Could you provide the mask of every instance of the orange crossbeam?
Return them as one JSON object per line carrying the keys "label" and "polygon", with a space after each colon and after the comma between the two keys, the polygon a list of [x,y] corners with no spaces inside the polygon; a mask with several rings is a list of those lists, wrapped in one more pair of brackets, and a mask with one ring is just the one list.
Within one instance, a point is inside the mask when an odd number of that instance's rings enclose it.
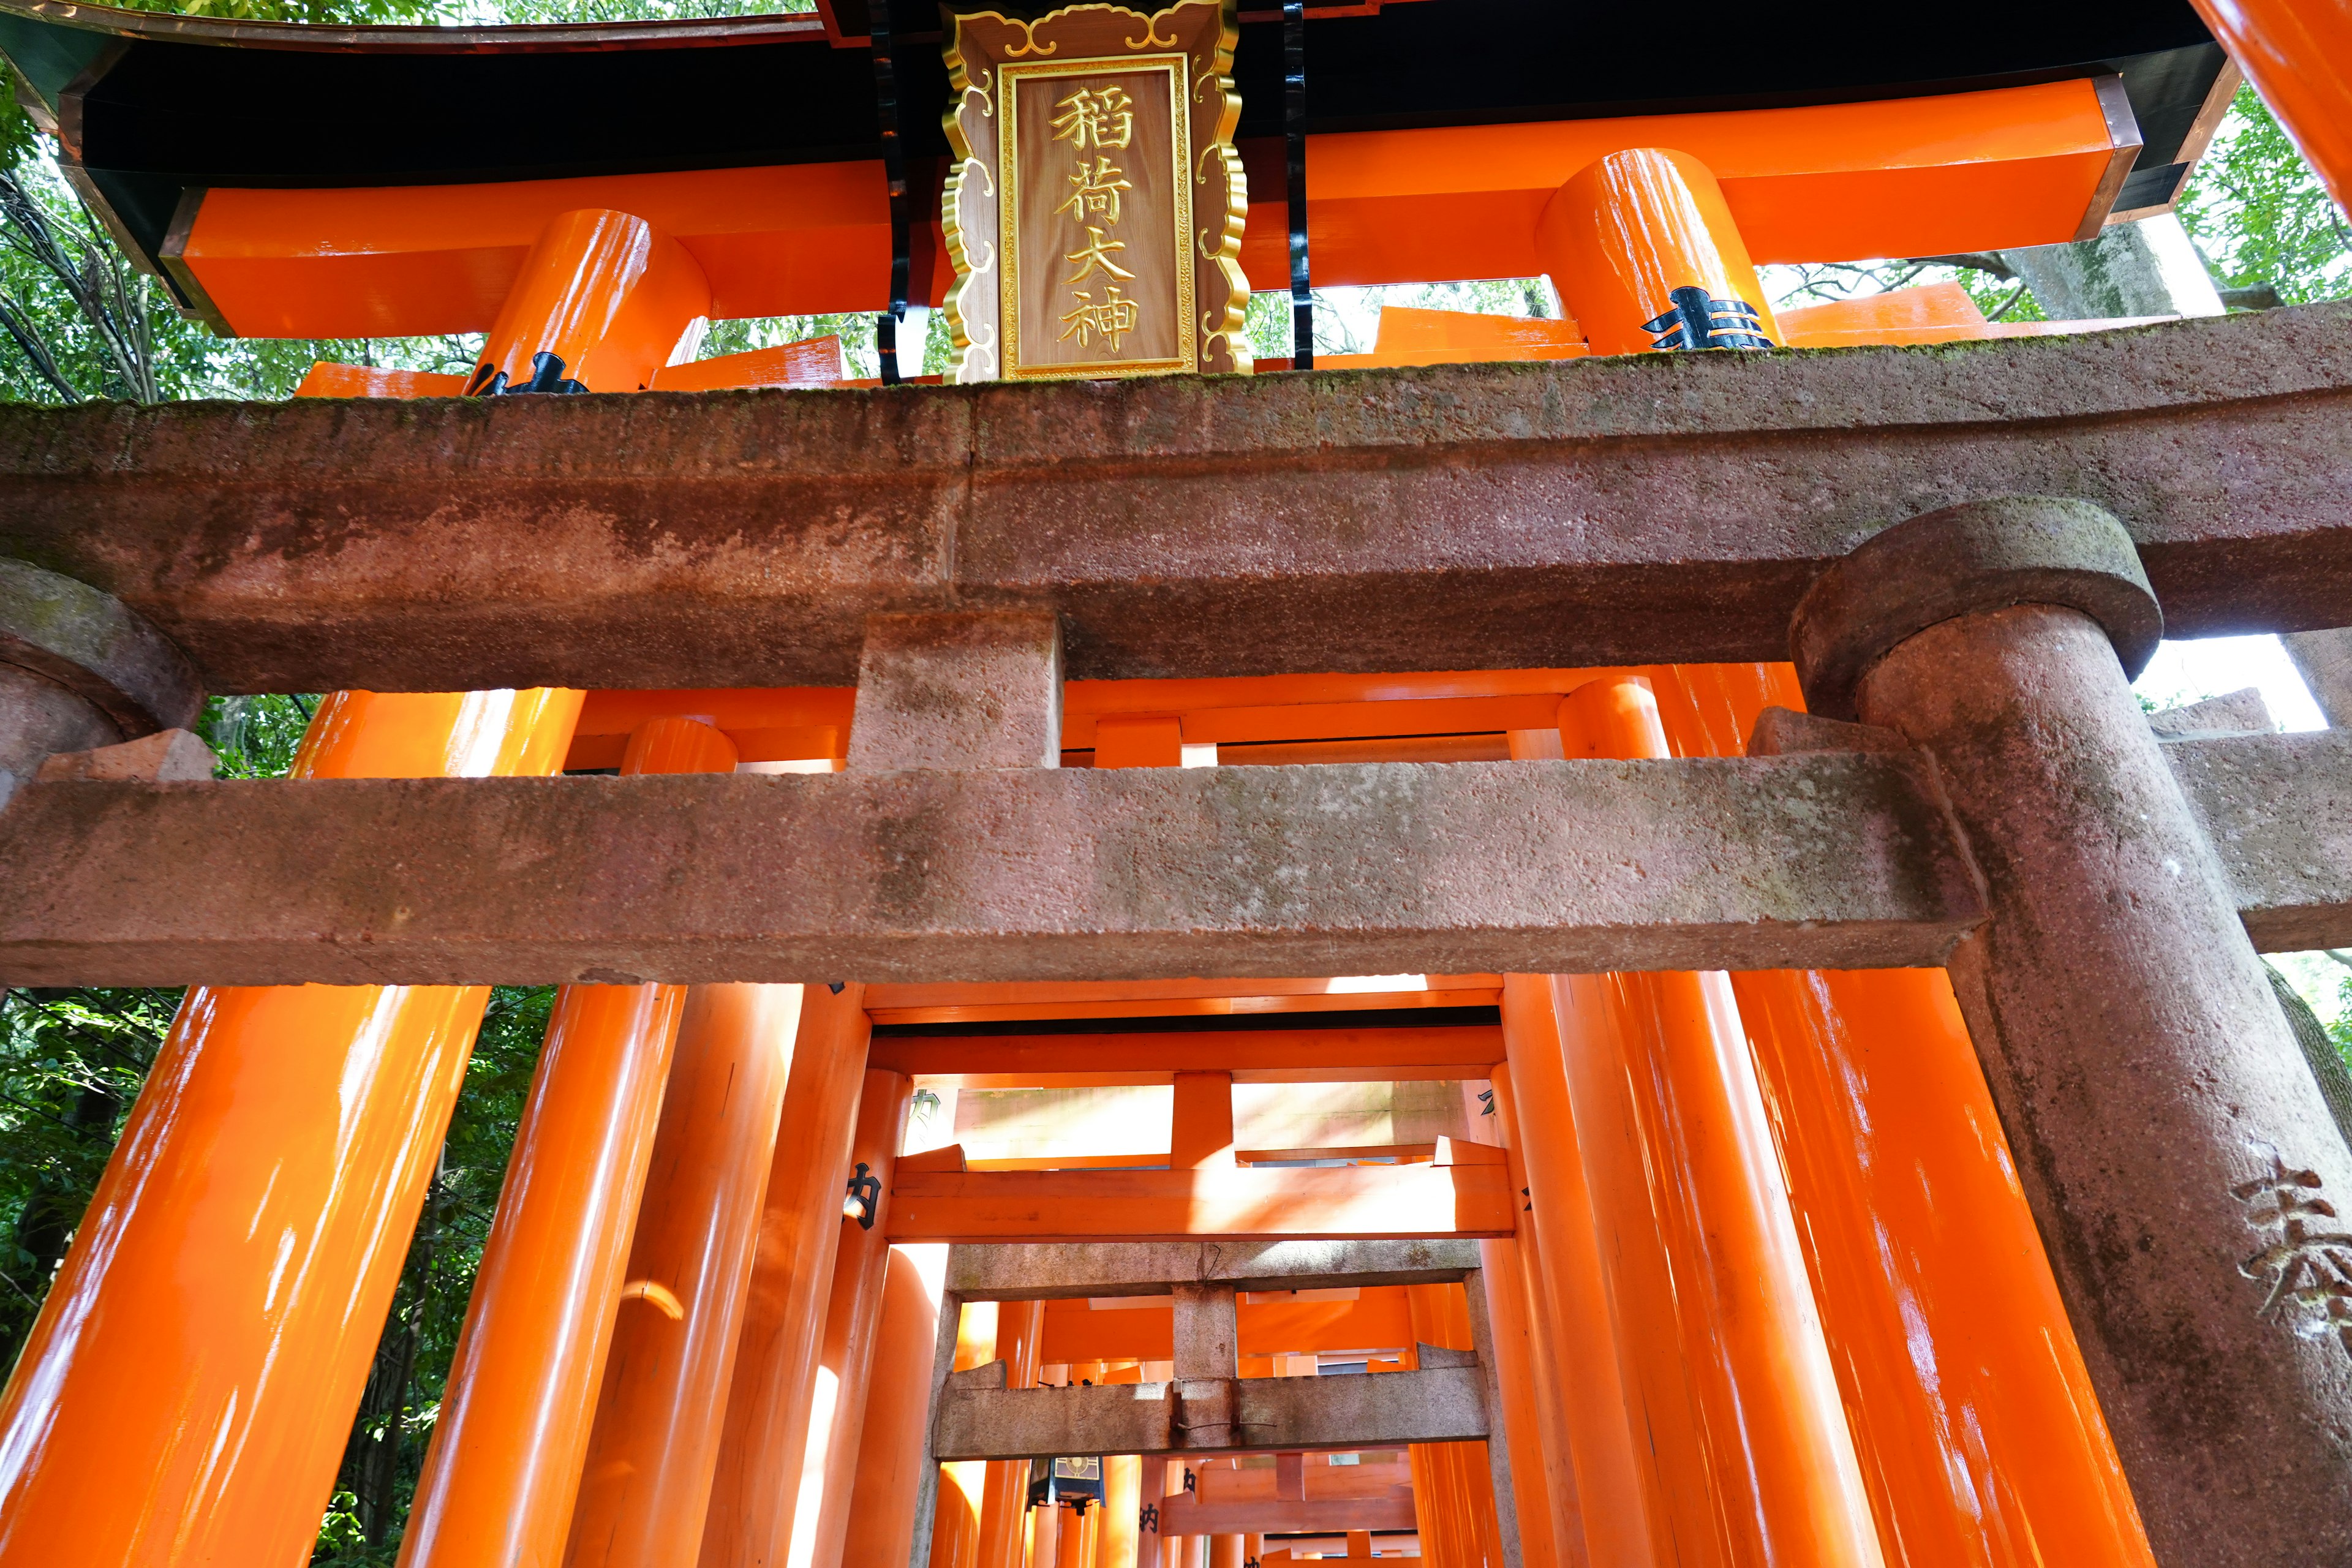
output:
{"label": "orange crossbeam", "polygon": [[1292,1169],[1092,1170],[1037,1172],[906,1172],[903,1163],[890,1194],[888,1229],[893,1243],[982,1243],[1108,1240],[1506,1237],[1514,1234],[1517,1203],[1505,1165],[1412,1164]]}
{"label": "orange crossbeam", "polygon": [[913,1076],[958,1079],[962,1089],[1064,1088],[1165,1084],[1179,1071],[1225,1071],[1238,1083],[1285,1083],[1482,1079],[1504,1053],[1498,1026],[1465,1026],[1179,1033],[887,1037],[873,1040],[868,1064]]}
{"label": "orange crossbeam", "polygon": [[[1409,1311],[1401,1289],[1386,1290],[1374,1288],[1351,1301],[1242,1301],[1238,1307],[1240,1355],[1253,1357],[1405,1346],[1413,1341]],[[1098,1310],[1081,1300],[1047,1302],[1042,1361],[1050,1363],[1103,1361],[1167,1361],[1172,1359],[1173,1308],[1129,1306]]]}
{"label": "orange crossbeam", "polygon": [[[2112,170],[2132,153],[2116,146],[2093,82],[2074,81],[1898,100],[1678,115],[1346,133],[1309,137],[1309,235],[1318,281],[1348,285],[1536,274],[1535,216],[1563,181],[1601,154],[1628,146],[1671,145],[1713,167],[1756,260],[1826,260],[1943,253],[2070,240],[2097,226]],[[878,160],[414,187],[290,190],[213,188],[167,263],[194,276],[232,330],[247,336],[354,337],[431,334],[488,329],[544,223],[560,212],[601,206],[635,214],[677,240],[708,278],[715,317],[736,318],[873,310],[886,305],[891,243],[887,193]],[[1254,289],[1276,289],[1288,279],[1286,211],[1277,187],[1252,205],[1242,255]],[[935,304],[951,279],[941,266],[932,279]]]}

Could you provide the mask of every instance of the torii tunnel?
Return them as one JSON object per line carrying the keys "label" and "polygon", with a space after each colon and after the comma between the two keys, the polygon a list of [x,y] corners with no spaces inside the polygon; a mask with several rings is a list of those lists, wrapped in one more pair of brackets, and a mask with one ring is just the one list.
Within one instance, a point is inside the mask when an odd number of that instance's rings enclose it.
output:
{"label": "torii tunnel", "polygon": [[[2059,1],[1995,22],[1519,0],[1227,1],[1241,275],[1295,310],[1297,353],[1234,374],[1016,381],[921,371],[901,330],[955,285],[947,16],[912,0],[824,0],[805,15],[553,27],[305,27],[0,0],[0,48],[75,189],[185,310],[233,336],[486,335],[468,375],[320,363],[291,403],[0,407],[0,981],[191,988],[0,1402],[0,1568],[294,1568],[309,1560],[491,985],[562,985],[399,1550],[402,1568],[1223,1568],[1415,1556],[1444,1568],[2333,1568],[2352,1564],[2352,1097],[2299,1044],[2257,954],[2352,943],[2352,741],[2220,703],[2149,720],[2128,687],[2161,637],[2352,626],[2352,306],[2002,324],[1950,283],[1775,313],[1757,267],[2066,246],[2165,215],[2249,78],[2338,197],[2352,194],[2352,20],[2334,0]],[[1391,309],[1369,351],[1313,356],[1312,287],[1540,277],[1560,305],[1544,320]],[[217,781],[191,729],[207,694],[326,692],[289,779]],[[710,320],[872,313],[881,376],[855,382],[832,339],[698,360]]]}

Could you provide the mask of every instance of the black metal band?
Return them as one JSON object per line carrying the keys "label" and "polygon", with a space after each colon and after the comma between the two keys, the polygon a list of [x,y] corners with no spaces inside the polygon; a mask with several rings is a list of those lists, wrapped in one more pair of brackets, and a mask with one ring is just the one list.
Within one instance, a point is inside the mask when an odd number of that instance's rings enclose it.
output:
{"label": "black metal band", "polygon": [[[899,384],[905,380],[898,353],[898,329],[905,318],[910,278],[911,215],[900,126],[889,0],[870,0],[870,45],[875,76],[880,144],[887,188],[892,241],[889,310],[877,318],[877,344],[881,381],[886,384]],[[919,373],[922,344],[916,344]]]}
{"label": "black metal band", "polygon": [[1285,100],[1290,272],[1294,331],[1294,369],[1312,369],[1314,342],[1309,277],[1306,154],[1307,122],[1304,0],[1284,0]]}

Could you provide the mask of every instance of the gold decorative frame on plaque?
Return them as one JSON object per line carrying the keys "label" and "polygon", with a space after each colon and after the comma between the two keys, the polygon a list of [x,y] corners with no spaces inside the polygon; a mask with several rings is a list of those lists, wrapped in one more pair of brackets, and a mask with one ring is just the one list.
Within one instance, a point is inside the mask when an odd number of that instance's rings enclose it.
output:
{"label": "gold decorative frame on plaque", "polygon": [[[1151,14],[1108,4],[1072,5],[1029,22],[991,12],[949,16],[946,57],[956,100],[943,121],[955,159],[943,193],[943,225],[956,279],[946,301],[953,350],[949,382],[1120,377],[1192,371],[1248,373],[1252,365],[1244,329],[1249,289],[1238,261],[1247,207],[1246,179],[1232,142],[1241,106],[1230,75],[1237,32],[1236,0],[1185,0]],[[1116,138],[1089,146],[1087,128]],[[1095,108],[1081,117],[1071,107],[1091,97]]]}

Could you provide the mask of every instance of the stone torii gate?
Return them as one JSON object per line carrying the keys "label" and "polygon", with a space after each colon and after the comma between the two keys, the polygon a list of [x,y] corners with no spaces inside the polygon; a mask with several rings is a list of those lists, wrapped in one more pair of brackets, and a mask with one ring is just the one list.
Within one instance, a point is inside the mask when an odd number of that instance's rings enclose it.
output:
{"label": "stone torii gate", "polygon": [[[1097,1444],[1118,1458],[1486,1442],[1483,1557],[1543,1568],[1761,1563],[2218,1568],[2352,1559],[2352,1149],[2264,978],[2259,951],[2352,942],[2352,730],[2289,737],[2224,721],[2160,739],[2128,688],[2162,635],[2352,624],[2352,307],[1990,342],[1981,319],[1846,327],[1942,347],[1788,354],[1780,342],[1728,187],[1781,247],[1821,230],[1849,173],[1883,198],[1843,237],[1916,233],[1899,191],[2055,240],[2113,218],[2145,148],[2123,71],[1799,107],[1731,181],[1665,133],[1744,146],[1759,122],[1693,112],[1629,141],[1610,116],[1544,121],[1542,154],[1404,251],[1335,245],[1349,265],[1549,273],[1571,314],[1533,362],[750,395],[709,387],[793,379],[781,360],[665,382],[690,323],[891,255],[890,314],[910,304],[907,179],[887,101],[880,167],[782,164],[830,192],[747,216],[751,268],[705,222],[751,174],[570,173],[485,199],[464,144],[403,187],[299,188],[227,140],[108,138],[138,72],[254,37],[0,2],[0,43],[81,30],[26,76],[81,178],[198,310],[292,331],[301,310],[486,311],[473,391],[656,394],[0,410],[0,975],[13,984],[194,984],[0,1405],[0,1568],[298,1562],[309,1543],[489,982],[563,986],[403,1545],[404,1566],[1021,1568],[1021,1460]],[[1169,1144],[1102,1163],[899,1153],[914,1073],[1169,1088]],[[1412,1367],[1355,1380],[1242,1376],[1243,1291],[1331,1284],[1460,1291],[1461,1335],[1398,1332]],[[1364,1150],[1237,1148],[1236,1084],[1382,1078],[1491,1083],[1495,1132]],[[2351,44],[2284,1],[2213,24],[2343,189]],[[1046,1300],[1171,1295],[1169,1375],[1036,1389]],[[331,691],[288,781],[214,781],[185,729],[206,689]],[[1475,122],[1327,148],[1322,201],[1425,216],[1427,150],[1531,137],[1511,103],[1480,99]],[[1144,1005],[1292,1002],[1331,976],[1415,977],[1435,1023],[1183,1030]],[[834,11],[653,46],[758,49],[837,87],[856,26]],[[572,70],[600,37],[391,43],[441,72]],[[972,1531],[929,1532],[940,1462],[992,1465]],[[797,221],[824,212],[865,250],[795,274]],[[958,1370],[978,1306],[1029,1309]],[[926,1283],[893,1247],[946,1243],[948,1276]],[[1300,177],[1284,216],[1297,258],[1315,211]],[[2188,150],[2224,70],[2164,134]],[[850,76],[892,62],[887,6]],[[444,244],[459,209],[499,232]]]}

